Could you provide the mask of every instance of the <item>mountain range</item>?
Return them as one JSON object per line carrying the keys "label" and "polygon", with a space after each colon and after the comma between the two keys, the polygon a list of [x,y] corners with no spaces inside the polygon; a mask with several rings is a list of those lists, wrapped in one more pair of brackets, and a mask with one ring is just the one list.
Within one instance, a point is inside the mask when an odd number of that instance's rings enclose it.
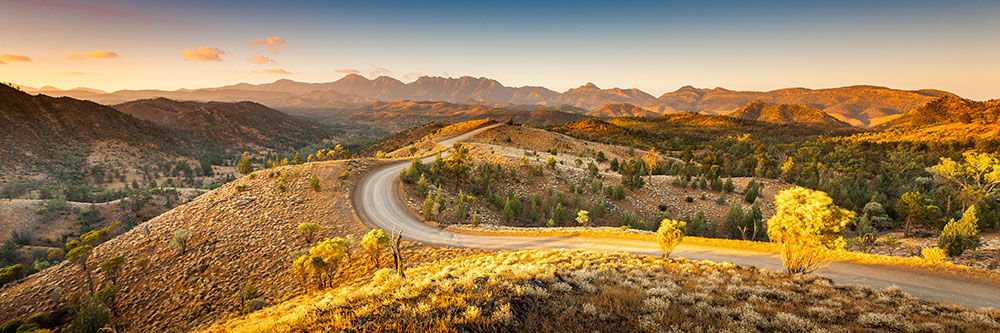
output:
{"label": "mountain range", "polygon": [[398,100],[429,101],[485,105],[494,107],[524,105],[549,107],[563,104],[578,109],[575,113],[586,113],[608,104],[628,103],[640,107],[633,110],[645,115],[647,111],[658,114],[684,111],[711,114],[724,114],[756,100],[771,104],[799,104],[821,110],[838,119],[856,126],[865,126],[881,122],[884,118],[900,114],[937,98],[952,93],[936,90],[901,90],[875,86],[853,86],[824,89],[791,88],[764,92],[754,91],[735,91],[722,88],[702,89],[687,86],[656,97],[638,89],[602,88],[590,83],[561,93],[539,86],[507,87],[493,79],[468,77],[450,78],[422,76],[409,84],[384,75],[371,80],[356,74],[350,74],[336,81],[323,83],[308,83],[283,79],[263,84],[244,83],[213,88],[173,90],[122,90],[109,93],[97,90],[84,88],[61,90],[49,87],[36,89],[24,87],[27,92],[87,99],[104,104],[118,104],[134,100],[161,97],[180,100],[235,102],[240,101],[253,101],[278,109],[350,109],[380,101],[385,102]]}

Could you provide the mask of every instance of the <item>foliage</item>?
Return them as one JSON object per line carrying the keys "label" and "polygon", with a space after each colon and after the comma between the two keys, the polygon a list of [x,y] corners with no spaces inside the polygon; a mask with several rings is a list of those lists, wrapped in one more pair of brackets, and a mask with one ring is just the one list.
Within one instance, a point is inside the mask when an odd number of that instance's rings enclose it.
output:
{"label": "foliage", "polygon": [[644,184],[642,177],[644,169],[644,164],[636,159],[629,159],[620,166],[621,180],[621,184],[625,189],[634,190],[642,188]]}
{"label": "foliage", "polygon": [[192,233],[186,229],[181,228],[173,231],[173,236],[171,240],[171,246],[180,250],[182,254],[186,253],[187,246],[192,236]]}
{"label": "foliage", "polygon": [[116,284],[117,278],[124,263],[124,257],[116,255],[106,259],[98,265],[99,267],[106,277],[110,280],[112,284]]}
{"label": "foliage", "polygon": [[926,247],[921,250],[921,254],[926,260],[937,263],[943,262],[946,257],[946,253],[943,249],[936,247]]}
{"label": "foliage", "polygon": [[247,175],[253,172],[253,166],[247,157],[247,153],[243,152],[237,164],[237,169],[240,174]]}
{"label": "foliage", "polygon": [[389,244],[389,238],[385,231],[381,229],[373,229],[364,236],[361,241],[361,246],[367,251],[374,266],[379,267],[380,252]]}
{"label": "foliage", "polygon": [[782,190],[775,198],[776,212],[767,222],[767,234],[770,241],[782,243],[782,257],[785,268],[791,273],[807,273],[816,269],[823,260],[823,253],[827,250],[843,249],[846,243],[840,235],[841,230],[853,219],[855,213],[836,206],[824,192],[798,187]]}
{"label": "foliage", "polygon": [[82,245],[84,246],[79,246],[72,249],[67,253],[66,258],[69,262],[80,265],[84,271],[87,278],[90,289],[92,292],[94,289],[94,287],[90,271],[87,267],[86,263],[93,250],[93,246],[89,245]]}
{"label": "foliage", "polygon": [[318,177],[314,174],[313,174],[310,179],[310,186],[315,192],[319,192],[321,190],[320,181]]}
{"label": "foliage", "polygon": [[971,205],[963,214],[962,218],[958,220],[951,219],[945,226],[938,240],[938,247],[946,251],[947,255],[951,257],[959,256],[968,249],[974,249],[978,247],[980,243],[980,238],[977,226],[978,219],[977,214],[978,210],[976,205]]}
{"label": "foliage", "polygon": [[744,200],[748,203],[754,203],[759,195],[760,188],[760,184],[753,179],[751,179],[747,186],[745,193]]}
{"label": "foliage", "polygon": [[923,225],[932,226],[936,218],[940,211],[938,207],[933,205],[930,200],[922,195],[918,192],[908,192],[903,194],[897,202],[896,210],[899,215],[904,218],[905,223],[904,228],[904,237],[908,237],[912,227],[918,223]]}
{"label": "foliage", "polygon": [[589,212],[585,210],[580,210],[577,215],[576,219],[575,219],[578,224],[584,227],[590,226],[589,225],[590,220],[589,216]]}
{"label": "foliage", "polygon": [[88,296],[83,303],[79,307],[67,330],[69,332],[78,333],[85,333],[98,332],[108,324],[110,320],[109,316],[100,305],[98,301]]}
{"label": "foliage", "polygon": [[669,219],[663,219],[657,231],[656,236],[661,251],[664,258],[668,257],[670,253],[676,246],[680,244],[683,238],[686,234],[686,222]]}
{"label": "foliage", "polygon": [[293,261],[292,268],[294,272],[303,276],[309,275],[314,277],[320,289],[327,287],[332,287],[333,277],[340,261],[347,253],[344,238],[332,238],[321,241],[311,248],[309,250],[307,254],[303,254]]}
{"label": "foliage", "polygon": [[942,157],[939,164],[935,165],[932,169],[935,173],[947,179],[954,184],[958,185],[962,189],[980,193],[985,196],[995,194],[1000,183],[1000,161],[997,154],[969,152],[962,153],[964,161],[960,163],[946,157]]}
{"label": "foliage", "polygon": [[305,239],[307,244],[312,243],[312,239],[315,233],[320,229],[320,225],[316,223],[301,223],[298,225],[298,229]]}
{"label": "foliage", "polygon": [[23,271],[23,264],[16,264],[14,265],[8,266],[0,269],[0,286],[5,285],[18,279]]}
{"label": "foliage", "polygon": [[688,225],[688,230],[690,235],[695,236],[706,236],[707,228],[707,222],[703,211],[699,211],[691,221]]}

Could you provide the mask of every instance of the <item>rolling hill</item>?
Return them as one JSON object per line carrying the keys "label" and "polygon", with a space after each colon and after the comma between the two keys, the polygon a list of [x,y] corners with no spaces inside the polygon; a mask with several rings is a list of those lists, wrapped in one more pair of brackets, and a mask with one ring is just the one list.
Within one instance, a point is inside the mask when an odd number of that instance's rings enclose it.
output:
{"label": "rolling hill", "polygon": [[647,110],[633,104],[627,103],[616,103],[614,104],[606,104],[586,113],[589,115],[599,117],[649,117],[658,115],[657,113]]}
{"label": "rolling hill", "polygon": [[311,143],[319,142],[333,134],[328,128],[301,120],[254,102],[225,103],[221,102],[183,102],[162,98],[141,100],[115,105],[115,109],[139,119],[145,120],[178,132],[202,145],[209,145],[219,149],[245,149],[253,151],[264,149],[290,150]]}
{"label": "rolling hill", "polygon": [[952,95],[946,95],[919,106],[881,125],[881,128],[921,127],[956,123],[969,124],[1000,124],[1000,100],[996,99],[984,102],[973,101]]}
{"label": "rolling hill", "polygon": [[808,106],[796,104],[791,105],[787,104],[774,105],[770,105],[760,101],[754,101],[727,114],[727,116],[737,118],[755,120],[779,124],[798,124],[818,126],[849,126],[851,125],[831,116],[820,110]]}

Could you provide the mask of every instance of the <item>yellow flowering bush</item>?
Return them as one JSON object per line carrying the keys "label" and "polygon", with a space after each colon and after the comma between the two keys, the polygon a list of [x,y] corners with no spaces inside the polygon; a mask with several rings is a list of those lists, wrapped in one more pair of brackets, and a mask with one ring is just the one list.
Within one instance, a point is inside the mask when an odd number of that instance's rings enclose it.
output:
{"label": "yellow flowering bush", "polygon": [[978,210],[976,205],[971,205],[963,214],[962,218],[958,220],[951,219],[945,226],[938,240],[938,247],[945,251],[947,255],[952,257],[961,255],[966,249],[975,249],[980,244],[980,238],[977,226],[978,220],[977,214]]}
{"label": "yellow flowering bush", "polygon": [[668,257],[670,253],[676,246],[680,244],[683,238],[686,234],[686,222],[668,219],[661,220],[660,226],[657,231],[656,236],[664,258]]}
{"label": "yellow flowering bush", "polygon": [[924,258],[929,261],[934,262],[942,262],[946,256],[946,254],[944,250],[940,248],[936,247],[927,247],[922,249],[921,253]]}
{"label": "yellow flowering bush", "polygon": [[826,251],[843,249],[846,243],[840,233],[854,218],[855,213],[841,208],[833,204],[832,200],[826,193],[799,187],[782,190],[775,198],[776,212],[767,222],[767,233],[770,241],[782,243],[782,259],[786,270],[791,273],[807,273],[816,269],[823,260]]}

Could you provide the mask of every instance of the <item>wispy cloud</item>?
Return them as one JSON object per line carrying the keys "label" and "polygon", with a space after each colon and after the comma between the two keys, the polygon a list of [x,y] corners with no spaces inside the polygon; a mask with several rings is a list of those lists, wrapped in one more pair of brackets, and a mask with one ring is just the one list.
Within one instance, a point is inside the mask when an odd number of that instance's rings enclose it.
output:
{"label": "wispy cloud", "polygon": [[359,70],[350,68],[346,68],[348,69],[337,69],[334,71],[338,73],[351,74],[359,74],[360,72]]}
{"label": "wispy cloud", "polygon": [[411,81],[416,79],[424,75],[423,73],[415,72],[411,72],[403,75],[403,78],[408,81]]}
{"label": "wispy cloud", "polygon": [[275,37],[263,38],[259,39],[248,42],[248,45],[266,45],[270,52],[275,54],[279,53],[278,46],[289,46],[284,39],[280,37],[274,36]]}
{"label": "wispy cloud", "polygon": [[199,45],[195,50],[185,49],[183,53],[183,57],[187,60],[206,61],[222,61],[220,55],[228,54],[220,49]]}
{"label": "wispy cloud", "polygon": [[83,75],[87,74],[83,72],[69,71],[63,71],[65,72],[60,72],[56,74],[58,75]]}
{"label": "wispy cloud", "polygon": [[374,69],[368,73],[370,77],[376,77],[381,76],[388,75],[392,73],[392,71],[386,68],[378,66],[373,65]]}
{"label": "wispy cloud", "polygon": [[30,62],[33,60],[29,57],[24,55],[12,54],[0,54],[0,64],[5,64],[9,62]]}
{"label": "wispy cloud", "polygon": [[119,57],[118,53],[107,51],[90,51],[92,52],[83,53],[65,52],[64,55],[69,59],[73,59],[80,60],[78,59],[96,58],[100,59],[115,58]]}
{"label": "wispy cloud", "polygon": [[275,63],[274,59],[260,55],[255,55],[247,58],[248,61],[255,64],[260,64]]}
{"label": "wispy cloud", "polygon": [[295,74],[293,73],[280,68],[271,68],[269,69],[265,69],[259,72],[262,72],[260,73],[277,74],[288,75]]}

